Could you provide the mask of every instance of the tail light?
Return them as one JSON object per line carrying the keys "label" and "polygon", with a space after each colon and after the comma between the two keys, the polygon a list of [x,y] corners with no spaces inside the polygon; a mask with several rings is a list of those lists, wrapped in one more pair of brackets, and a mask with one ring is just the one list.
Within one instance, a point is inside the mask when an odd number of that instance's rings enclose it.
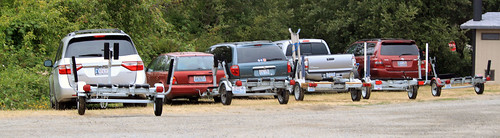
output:
{"label": "tail light", "polygon": [[294,80],[290,80],[290,85],[295,85],[296,83],[296,81]]}
{"label": "tail light", "polygon": [[242,82],[243,81],[240,80],[236,81],[235,85],[236,84],[238,86],[242,86]]}
{"label": "tail light", "polygon": [[450,80],[446,80],[445,82],[446,84],[450,84],[452,82]]}
{"label": "tail light", "polygon": [[291,67],[290,62],[287,62],[287,72],[290,73],[291,71]]}
{"label": "tail light", "polygon": [[91,85],[87,84],[83,86],[83,90],[88,93],[89,92],[91,91]]}
{"label": "tail light", "polygon": [[142,61],[124,61],[123,63],[122,61],[122,66],[126,68],[131,71],[139,71],[144,69],[144,65]]}
{"label": "tail light", "polygon": [[175,76],[173,76],[172,80],[173,84],[177,84],[178,83]]}
{"label": "tail light", "polygon": [[363,87],[371,87],[371,83],[363,83]]}
{"label": "tail light", "polygon": [[309,83],[309,85],[308,83],[309,87],[317,87],[317,84],[315,83]]}
{"label": "tail light", "polygon": [[491,81],[491,79],[488,75],[488,77],[486,77],[486,81]]}
{"label": "tail light", "polygon": [[164,87],[160,86],[158,87],[156,87],[156,92],[163,92],[164,91]]}
{"label": "tail light", "polygon": [[424,85],[425,84],[424,81],[418,81],[418,85]]}
{"label": "tail light", "polygon": [[[71,74],[71,65],[67,64],[65,65],[60,65],[59,68],[59,74]],[[76,66],[77,70],[76,68],[77,71],[81,69],[83,66],[81,64],[77,64]]]}
{"label": "tail light", "polygon": [[374,65],[375,68],[384,68],[384,66],[382,60],[375,60]]}
{"label": "tail light", "polygon": [[240,74],[240,70],[238,65],[232,65],[230,68],[230,70],[231,74],[235,76],[239,76]]}
{"label": "tail light", "polygon": [[376,86],[377,85],[381,85],[382,83],[382,81],[375,81]]}
{"label": "tail light", "polygon": [[308,70],[309,66],[308,58],[305,58],[304,62],[305,70]]}

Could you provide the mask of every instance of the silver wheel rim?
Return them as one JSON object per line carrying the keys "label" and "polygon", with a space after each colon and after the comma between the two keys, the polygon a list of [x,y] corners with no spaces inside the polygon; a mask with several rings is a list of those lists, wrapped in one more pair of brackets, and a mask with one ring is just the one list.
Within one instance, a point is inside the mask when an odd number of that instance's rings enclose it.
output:
{"label": "silver wheel rim", "polygon": [[411,86],[410,86],[408,94],[409,97],[413,97],[413,89],[415,89]]}
{"label": "silver wheel rim", "polygon": [[295,85],[297,86],[294,86],[294,93],[295,99],[299,99],[300,95],[300,90],[299,86]]}
{"label": "silver wheel rim", "polygon": [[222,103],[226,103],[227,92],[224,87],[226,86],[222,85],[221,90],[221,101]]}
{"label": "silver wheel rim", "polygon": [[478,91],[479,93],[480,89],[477,84],[476,86],[475,84],[474,88],[477,93]]}
{"label": "silver wheel rim", "polygon": [[[156,112],[157,110],[156,106],[158,106],[156,105],[158,103],[155,101],[155,103],[153,105],[154,106],[154,111]],[[157,99],[156,99],[157,100]]]}
{"label": "silver wheel rim", "polygon": [[363,97],[366,97],[367,95],[367,88],[366,87],[361,89],[363,90],[361,92]]}
{"label": "silver wheel rim", "polygon": [[278,99],[280,102],[283,101],[284,96],[282,95],[283,93],[283,91],[278,91],[277,95],[278,94],[277,98],[278,96]]}
{"label": "silver wheel rim", "polygon": [[431,91],[434,96],[437,95],[437,88],[435,83],[432,83],[431,87]]}

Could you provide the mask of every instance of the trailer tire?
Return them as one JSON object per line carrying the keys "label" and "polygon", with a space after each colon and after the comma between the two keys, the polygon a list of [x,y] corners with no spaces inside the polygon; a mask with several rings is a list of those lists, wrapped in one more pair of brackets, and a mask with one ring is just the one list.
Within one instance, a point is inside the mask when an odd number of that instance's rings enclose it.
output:
{"label": "trailer tire", "polygon": [[86,106],[86,97],[85,97],[81,96],[83,97],[78,97],[77,101],[78,99],[77,105],[78,113],[79,115],[83,115],[85,114]]}
{"label": "trailer tire", "polygon": [[220,103],[221,101],[221,97],[217,96],[215,97],[213,97],[215,103]]}
{"label": "trailer tire", "polygon": [[278,94],[277,92],[278,96],[277,95],[278,99],[278,100],[280,104],[287,104],[289,100],[289,92],[286,91],[286,89],[278,89]]}
{"label": "trailer tire", "polygon": [[163,98],[155,98],[154,105],[154,112],[155,116],[160,116],[162,115],[163,103]]}
{"label": "trailer tire", "polygon": [[474,89],[476,93],[476,94],[480,95],[483,94],[484,90],[484,83],[477,83],[479,84],[475,84]]}
{"label": "trailer tire", "polygon": [[434,80],[432,81],[431,82],[431,92],[434,97],[439,97],[441,94],[441,87],[438,86],[436,81]]}
{"label": "trailer tire", "polygon": [[232,93],[231,91],[227,91],[225,85],[226,84],[222,84],[219,86],[219,90],[221,99],[221,103],[224,105],[230,105],[232,101]]}
{"label": "trailer tire", "polygon": [[363,87],[361,91],[361,92],[363,99],[369,99],[371,95],[371,88],[369,87]]}
{"label": "trailer tire", "polygon": [[420,88],[416,85],[412,86],[411,85],[408,91],[408,98],[411,99],[416,99],[418,92],[418,88]]}
{"label": "trailer tire", "polygon": [[350,89],[351,97],[352,101],[360,101],[361,97],[361,90],[354,89]]}
{"label": "trailer tire", "polygon": [[298,84],[295,84],[293,90],[294,96],[296,101],[303,101],[305,92],[304,91],[301,87],[300,89],[300,84],[296,83]]}

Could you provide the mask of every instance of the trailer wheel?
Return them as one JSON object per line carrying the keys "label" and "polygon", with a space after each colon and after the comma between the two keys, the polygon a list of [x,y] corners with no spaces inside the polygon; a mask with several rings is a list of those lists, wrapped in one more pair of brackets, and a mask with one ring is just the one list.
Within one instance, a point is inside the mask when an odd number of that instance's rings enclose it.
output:
{"label": "trailer wheel", "polygon": [[154,112],[155,116],[160,116],[162,115],[163,103],[163,99],[161,98],[155,98],[154,105]]}
{"label": "trailer wheel", "polygon": [[278,94],[277,92],[278,96],[277,95],[278,99],[278,100],[280,104],[287,104],[289,100],[289,92],[286,91],[286,89],[278,89]]}
{"label": "trailer wheel", "polygon": [[474,89],[476,93],[476,94],[481,95],[479,94],[483,94],[484,90],[484,83],[477,83],[479,84],[475,84]]}
{"label": "trailer wheel", "polygon": [[433,96],[438,97],[441,95],[441,87],[438,86],[436,81],[432,80],[434,81],[431,81],[431,92]]}
{"label": "trailer wheel", "polygon": [[300,84],[295,84],[293,90],[294,96],[296,101],[303,101],[304,97],[304,92],[305,94],[304,90],[300,88]]}
{"label": "trailer wheel", "polygon": [[215,103],[220,103],[221,101],[221,97],[217,96],[215,97],[213,97]]}
{"label": "trailer wheel", "polygon": [[83,97],[78,97],[77,107],[78,109],[78,113],[79,115],[83,115],[85,114],[86,106],[86,97],[81,96]]}
{"label": "trailer wheel", "polygon": [[361,91],[361,92],[363,99],[369,99],[371,94],[371,88],[369,87],[363,87]]}
{"label": "trailer wheel", "polygon": [[416,99],[418,92],[418,88],[420,88],[416,85],[414,86],[410,86],[408,90],[408,98],[411,99]]}
{"label": "trailer wheel", "polygon": [[350,89],[351,97],[352,101],[360,101],[361,97],[361,90],[354,89]]}
{"label": "trailer wheel", "polygon": [[221,84],[219,87],[220,96],[221,100],[221,103],[224,105],[230,105],[232,101],[232,93],[231,91],[227,91],[225,85],[226,84]]}

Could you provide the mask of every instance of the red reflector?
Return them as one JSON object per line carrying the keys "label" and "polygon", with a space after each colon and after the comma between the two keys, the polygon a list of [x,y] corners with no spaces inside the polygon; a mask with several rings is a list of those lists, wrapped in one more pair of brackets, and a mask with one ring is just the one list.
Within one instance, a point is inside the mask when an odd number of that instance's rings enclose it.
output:
{"label": "red reflector", "polygon": [[371,83],[363,83],[363,87],[371,87]]}
{"label": "red reflector", "polygon": [[424,81],[418,81],[418,85],[424,85]]}
{"label": "red reflector", "polygon": [[290,80],[290,85],[295,85],[296,83],[296,81],[294,80]]}
{"label": "red reflector", "polygon": [[310,42],[310,40],[303,40],[303,42]]}
{"label": "red reflector", "polygon": [[317,84],[315,83],[309,83],[309,87],[317,87]]}
{"label": "red reflector", "polygon": [[446,80],[445,82],[446,84],[450,84],[452,82],[450,80]]}
{"label": "red reflector", "polygon": [[163,92],[164,91],[164,87],[160,86],[158,87],[156,87],[156,92]]}
{"label": "red reflector", "polygon": [[262,44],[255,44],[257,45],[253,45],[256,46],[262,46]]}
{"label": "red reflector", "polygon": [[381,85],[382,83],[382,81],[376,81],[375,84],[377,85]]}
{"label": "red reflector", "polygon": [[71,95],[74,96],[78,96],[75,94]]}
{"label": "red reflector", "polygon": [[91,90],[91,86],[88,84],[83,86],[83,90],[86,92],[90,92]]}
{"label": "red reflector", "polygon": [[237,80],[235,84],[238,86],[242,86],[242,81],[238,80],[238,82]]}
{"label": "red reflector", "polygon": [[490,77],[486,77],[486,81],[491,81],[491,78]]}
{"label": "red reflector", "polygon": [[239,66],[237,65],[232,65],[230,68],[231,75],[232,74],[235,76],[239,76],[240,74]]}
{"label": "red reflector", "polygon": [[94,38],[103,38],[107,35],[94,35]]}
{"label": "red reflector", "polygon": [[290,62],[287,62],[287,73],[290,73],[291,71],[291,66]]}

